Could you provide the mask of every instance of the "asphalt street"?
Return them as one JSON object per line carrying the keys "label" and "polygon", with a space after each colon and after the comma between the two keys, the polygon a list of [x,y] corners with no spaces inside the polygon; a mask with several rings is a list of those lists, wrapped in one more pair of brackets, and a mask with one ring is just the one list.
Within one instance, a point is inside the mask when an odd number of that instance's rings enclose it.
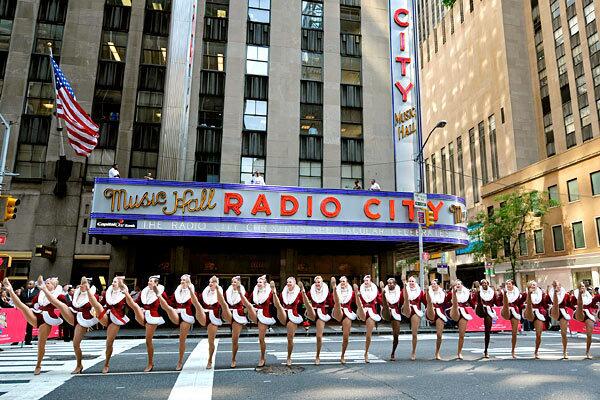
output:
{"label": "asphalt street", "polygon": [[465,360],[456,360],[457,335],[453,333],[445,336],[442,348],[443,361],[433,361],[434,334],[420,334],[417,362],[409,361],[410,335],[401,335],[396,362],[390,362],[391,336],[374,336],[370,352],[370,364],[363,363],[364,337],[352,336],[344,366],[339,364],[340,336],[325,337],[319,366],[314,365],[315,340],[313,336],[297,335],[292,368],[285,367],[286,351],[286,337],[270,337],[267,344],[268,359],[266,368],[255,369],[259,356],[257,338],[247,337],[241,339],[236,369],[229,368],[231,360],[231,340],[226,338],[218,339],[214,370],[206,370],[208,343],[206,339],[189,339],[185,365],[181,373],[173,371],[177,361],[177,339],[155,339],[155,369],[149,373],[142,373],[146,363],[145,341],[137,339],[118,339],[111,365],[111,374],[102,375],[104,341],[90,340],[84,341],[85,369],[83,374],[75,376],[69,374],[75,365],[69,343],[56,342],[50,343],[43,374],[36,377],[31,374],[35,360],[35,347],[16,348],[3,346],[4,351],[0,353],[0,394],[0,399],[74,399],[81,400],[103,398],[126,399],[250,399],[283,398],[292,400],[323,399],[500,399],[526,397],[530,399],[565,399],[573,400],[597,398],[600,373],[600,342],[597,337],[592,347],[595,360],[583,360],[585,340],[570,336],[569,348],[570,360],[562,361],[560,338],[555,332],[546,332],[543,339],[540,360],[533,360],[533,338],[531,334],[519,336],[517,361],[510,358],[510,336],[505,333],[492,335],[491,360],[482,359],[483,335],[475,333],[468,335],[463,353]]}

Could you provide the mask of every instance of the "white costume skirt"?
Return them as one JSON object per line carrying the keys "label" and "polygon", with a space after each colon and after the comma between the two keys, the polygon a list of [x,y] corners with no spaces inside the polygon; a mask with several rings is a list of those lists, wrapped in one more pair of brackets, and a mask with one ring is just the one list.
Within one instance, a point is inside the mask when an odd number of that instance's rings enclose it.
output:
{"label": "white costume skirt", "polygon": [[321,309],[318,308],[316,311],[317,311],[317,315],[319,319],[325,322],[327,322],[331,320],[331,316],[328,314],[324,314]]}
{"label": "white costume skirt", "polygon": [[109,309],[107,312],[109,314],[111,322],[116,325],[121,326],[122,326],[128,323],[131,320],[125,315],[123,316],[122,321],[117,318]]}
{"label": "white costume skirt", "polygon": [[374,312],[373,311],[371,308],[365,308],[365,317],[373,319],[376,322],[380,322],[382,318],[381,317],[380,315]]}
{"label": "white costume skirt", "polygon": [[302,316],[299,315],[297,316],[293,314],[293,310],[288,309],[287,312],[288,319],[292,322],[296,324],[300,324],[304,321],[303,320]]}
{"label": "white costume skirt", "polygon": [[191,315],[187,314],[187,312],[185,308],[179,308],[181,309],[176,309],[176,311],[180,316],[181,320],[183,320],[183,321],[193,325],[195,322],[195,317]]}
{"label": "white costume skirt", "polygon": [[270,326],[275,324],[276,322],[275,318],[271,317],[265,317],[262,309],[257,309],[257,317],[259,322],[265,325],[266,325]]}
{"label": "white costume skirt", "polygon": [[89,328],[97,324],[98,322],[97,318],[94,317],[90,319],[85,319],[82,312],[78,312],[76,313],[77,323],[80,325],[85,328]]}
{"label": "white costume skirt", "polygon": [[357,318],[357,317],[356,313],[351,310],[352,309],[343,308],[343,311],[345,316],[352,321],[356,320]]}
{"label": "white costume skirt", "polygon": [[401,316],[395,309],[391,309],[391,315],[393,319],[397,321],[401,321],[402,317]]}
{"label": "white costume skirt", "polygon": [[236,322],[240,324],[245,325],[249,322],[247,318],[243,312],[241,315],[237,309],[233,309],[232,311],[231,309],[233,320]]}
{"label": "white costume skirt", "polygon": [[221,326],[223,323],[222,319],[216,316],[214,312],[214,310],[208,310],[209,319],[212,324],[217,326]]}
{"label": "white costume skirt", "polygon": [[145,320],[147,324],[156,325],[161,325],[165,323],[164,319],[161,317],[156,317],[152,316],[149,310],[144,310],[144,314]]}

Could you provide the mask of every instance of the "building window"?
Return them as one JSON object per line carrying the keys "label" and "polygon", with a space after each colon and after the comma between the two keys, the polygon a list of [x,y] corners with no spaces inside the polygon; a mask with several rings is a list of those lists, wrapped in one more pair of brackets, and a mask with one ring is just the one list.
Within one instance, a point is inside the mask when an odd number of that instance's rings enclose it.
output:
{"label": "building window", "polygon": [[576,178],[571,180],[567,181],[568,193],[568,198],[569,202],[574,202],[579,200],[579,197],[578,182]]}
{"label": "building window", "polygon": [[203,46],[203,52],[202,69],[223,72],[225,71],[225,66],[226,50],[227,46],[225,43],[215,42],[205,42]]}
{"label": "building window", "polygon": [[320,105],[300,104],[300,134],[305,135],[322,136],[323,132],[323,109]]}
{"label": "building window", "polygon": [[350,85],[361,85],[361,58],[351,57],[341,57],[341,84]]}
{"label": "building window", "polygon": [[302,1],[302,28],[310,29],[323,30],[323,4],[311,1]]}
{"label": "building window", "polygon": [[341,182],[343,188],[353,188],[355,180],[358,180],[361,187],[363,187],[363,168],[364,156],[363,141],[360,139],[354,139],[342,138],[341,143],[341,163],[342,161],[341,174],[342,179]]}
{"label": "building window", "polygon": [[573,222],[572,225],[573,240],[574,248],[576,249],[580,249],[585,248],[585,237],[584,233],[583,222],[579,221],[577,222]]}
{"label": "building window", "polygon": [[252,46],[248,45],[247,50],[246,73],[252,75],[260,75],[264,76],[268,75],[269,47],[264,47]]}
{"label": "building window", "polygon": [[433,193],[437,193],[437,164],[436,155],[434,152],[431,156],[432,177],[432,191]]}
{"label": "building window", "polygon": [[251,100],[245,100],[244,117],[244,130],[259,131],[267,131],[267,101]]}
{"label": "building window", "polygon": [[471,176],[473,195],[473,199],[474,203],[478,203],[480,201],[479,194],[479,187],[478,176],[476,155],[475,142],[475,133],[474,128],[469,130],[469,143],[471,170]]}
{"label": "building window", "polygon": [[442,193],[446,194],[447,192],[448,194],[447,172],[447,160],[446,149],[443,147],[441,150],[441,163]]}
{"label": "building window", "polygon": [[454,159],[454,144],[452,141],[448,146],[449,153],[448,157],[449,159],[450,181],[450,191],[452,195],[455,195],[456,193],[455,162]]}
{"label": "building window", "polygon": [[457,137],[457,168],[458,168],[457,172],[459,180],[459,193],[460,197],[465,198],[465,186],[464,171],[463,152],[462,141],[462,137]]}
{"label": "building window", "polygon": [[553,201],[558,203],[560,200],[559,196],[558,187],[557,185],[552,185],[552,186],[547,187],[549,200]]}
{"label": "building window", "polygon": [[319,161],[300,161],[299,170],[299,186],[304,187],[322,187],[322,163]]}
{"label": "building window", "polygon": [[362,138],[363,133],[362,128],[362,108],[357,108],[341,107],[341,129],[340,131],[341,137],[352,138]]}
{"label": "building window", "polygon": [[478,124],[479,142],[480,158],[482,178],[482,183],[486,185],[488,181],[487,158],[487,152],[485,136],[484,122],[482,121]]}
{"label": "building window", "polygon": [[221,130],[211,129],[206,129],[198,128],[197,133],[196,152],[195,157],[196,161],[195,168],[195,180],[205,182],[219,182],[220,178],[220,160],[222,144],[222,134]]}
{"label": "building window", "polygon": [[[520,233],[518,237],[519,247],[519,254],[522,256],[526,256],[528,253],[526,237],[526,233]],[[507,253],[505,247],[505,256],[510,253],[510,249],[508,253]]]}
{"label": "building window", "polygon": [[254,173],[258,172],[264,175],[265,171],[265,158],[249,157],[242,157],[241,162],[241,171],[240,182],[246,184],[251,184],[252,178]]}
{"label": "building window", "polygon": [[271,0],[248,0],[248,20],[254,22],[263,23],[267,24],[270,23],[270,4]]}
{"label": "building window", "polygon": [[595,195],[600,195],[600,171],[597,171],[590,174],[590,178],[592,191],[592,195],[597,196]]}
{"label": "building window", "polygon": [[535,253],[537,254],[544,253],[544,247],[543,230],[539,229],[540,230],[534,230],[534,243]]}
{"label": "building window", "polygon": [[318,53],[303,51],[301,55],[302,61],[302,70],[301,79],[305,80],[318,81],[323,81],[323,53]]}
{"label": "building window", "polygon": [[562,225],[556,225],[552,227],[553,241],[554,251],[557,252],[564,251],[565,249],[563,232]]}
{"label": "building window", "polygon": [[492,164],[492,179],[495,180],[499,178],[499,169],[498,154],[496,132],[496,128],[495,117],[492,113],[492,115],[488,117],[488,123],[490,139]]}

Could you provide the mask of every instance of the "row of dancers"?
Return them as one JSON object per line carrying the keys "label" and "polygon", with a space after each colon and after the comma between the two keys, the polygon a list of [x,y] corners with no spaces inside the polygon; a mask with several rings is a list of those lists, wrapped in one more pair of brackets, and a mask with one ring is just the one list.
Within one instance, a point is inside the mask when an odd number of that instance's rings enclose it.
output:
{"label": "row of dancers", "polygon": [[420,322],[425,316],[436,328],[435,358],[439,360],[444,327],[449,318],[457,322],[459,336],[456,358],[463,359],[462,350],[468,321],[473,318],[465,309],[471,306],[484,321],[484,357],[488,358],[492,320],[499,318],[493,308],[502,306],[501,317],[512,322],[512,357],[515,358],[518,327],[523,318],[532,322],[536,333],[534,357],[538,358],[542,335],[548,316],[559,322],[562,336],[563,358],[567,358],[567,325],[571,317],[566,308],[575,309],[574,317],[586,325],[586,358],[591,359],[592,333],[600,304],[600,295],[592,295],[582,283],[572,296],[555,280],[547,294],[533,281],[529,282],[526,291],[521,292],[511,279],[499,293],[484,279],[477,290],[470,290],[457,279],[447,293],[434,279],[425,291],[420,288],[415,278],[411,276],[401,287],[393,277],[378,286],[366,275],[361,286],[351,285],[346,277],[331,278],[330,287],[318,275],[308,291],[291,276],[279,294],[273,281],[269,283],[265,275],[259,277],[252,291],[246,291],[239,277],[232,278],[230,286],[224,293],[216,276],[210,278],[208,286],[197,294],[188,274],[182,276],[178,288],[168,297],[158,275],[151,276],[136,301],[132,298],[122,276],[116,276],[101,302],[94,286],[84,277],[75,291],[71,302],[67,303],[57,278],[38,278],[37,285],[40,291],[31,308],[21,302],[7,279],[2,282],[16,305],[31,325],[38,328],[38,356],[34,374],[40,374],[47,339],[52,326],[60,325],[64,320],[75,328],[73,343],[77,364],[73,374],[83,371],[81,343],[88,329],[98,323],[106,327],[106,355],[103,373],[109,372],[114,341],[121,327],[129,322],[125,307],[132,309],[137,322],[145,328],[147,359],[146,372],[152,371],[154,364],[153,336],[157,327],[165,322],[159,311],[163,310],[172,323],[179,326],[179,356],[176,370],[182,370],[188,334],[196,322],[207,328],[209,347],[207,369],[212,368],[217,328],[225,323],[231,324],[232,352],[231,367],[235,369],[239,335],[249,320],[258,325],[260,354],[257,366],[262,368],[266,362],[266,335],[268,328],[278,321],[287,328],[287,365],[291,366],[295,332],[307,317],[316,324],[316,349],[315,364],[319,366],[324,326],[333,319],[341,324],[343,333],[340,360],[344,364],[352,322],[358,319],[366,324],[364,359],[367,364],[372,333],[377,322],[383,319],[391,321],[393,340],[390,360],[394,361],[402,317],[410,321],[412,340],[411,360],[415,360]]}

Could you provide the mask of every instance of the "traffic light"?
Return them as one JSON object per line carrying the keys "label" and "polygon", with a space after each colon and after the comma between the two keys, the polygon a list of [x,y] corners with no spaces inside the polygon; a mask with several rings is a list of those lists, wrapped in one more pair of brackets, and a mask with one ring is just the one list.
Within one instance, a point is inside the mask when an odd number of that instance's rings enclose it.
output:
{"label": "traffic light", "polygon": [[433,226],[435,223],[434,219],[434,215],[433,211],[429,210],[426,210],[425,213],[425,227],[428,228],[431,226]]}
{"label": "traffic light", "polygon": [[16,218],[17,207],[20,203],[20,199],[7,195],[0,197],[1,212],[3,212],[3,222],[5,222]]}

